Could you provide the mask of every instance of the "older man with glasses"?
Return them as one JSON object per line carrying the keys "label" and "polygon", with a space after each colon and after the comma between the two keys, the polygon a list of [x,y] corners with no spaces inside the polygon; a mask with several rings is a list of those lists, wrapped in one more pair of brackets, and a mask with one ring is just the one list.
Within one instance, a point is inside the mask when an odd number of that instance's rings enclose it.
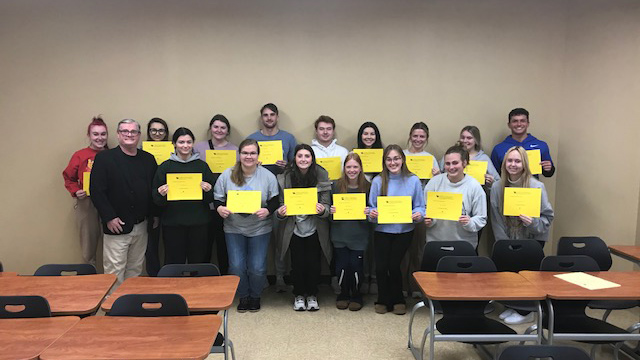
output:
{"label": "older man with glasses", "polygon": [[140,124],[131,119],[124,119],[118,123],[117,132],[119,146],[102,152],[96,156],[91,175],[90,186],[91,198],[99,213],[103,226],[104,235],[103,242],[103,258],[104,272],[117,275],[117,287],[127,278],[138,276],[142,273],[147,240],[147,219],[152,213],[151,184],[157,168],[156,161],[152,155],[137,148],[140,138]]}

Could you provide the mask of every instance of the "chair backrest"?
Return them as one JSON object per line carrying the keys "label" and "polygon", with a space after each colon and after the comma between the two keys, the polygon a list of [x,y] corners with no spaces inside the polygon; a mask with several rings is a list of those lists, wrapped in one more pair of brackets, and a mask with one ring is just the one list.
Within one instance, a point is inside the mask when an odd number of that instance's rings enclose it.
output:
{"label": "chair backrest", "polygon": [[481,256],[445,256],[439,260],[436,270],[440,272],[475,273],[486,272],[496,272],[497,270],[495,265],[490,258]]}
{"label": "chair backrest", "polygon": [[184,298],[178,294],[127,294],[119,297],[115,300],[107,316],[125,316],[148,317],[173,316],[189,316],[188,306]]}
{"label": "chair backrest", "polygon": [[168,264],[163,266],[159,271],[157,275],[159,277],[194,277],[217,276],[221,275],[219,268],[215,264],[207,263],[203,263],[199,264]]}
{"label": "chair backrest", "polygon": [[41,266],[35,271],[34,276],[56,276],[67,275],[64,273],[69,273],[68,275],[92,275],[97,273],[95,266],[90,264],[47,264]]}
{"label": "chair backrest", "polygon": [[607,245],[601,238],[594,236],[587,236],[583,237],[561,237],[558,242],[558,246],[557,255],[584,255],[592,257],[598,264],[601,271],[608,271],[612,265],[612,258]]}
{"label": "chair backrest", "polygon": [[424,248],[423,256],[420,269],[422,271],[436,271],[439,260],[445,256],[473,256],[477,255],[476,251],[472,244],[466,241],[455,240],[457,241],[433,241],[427,242]]}
{"label": "chair backrest", "polygon": [[0,296],[0,318],[26,318],[49,317],[51,316],[50,307],[48,302],[44,297],[33,295],[31,296]]}
{"label": "chair backrest", "polygon": [[533,345],[518,345],[516,346],[511,346],[504,349],[498,360],[528,360],[544,358],[545,359],[550,358],[554,360],[591,360],[590,356],[582,350],[574,347],[568,346]]}
{"label": "chair backrest", "polygon": [[3,272],[4,271],[3,268],[2,262],[0,262],[0,272]]}
{"label": "chair backrest", "polygon": [[539,270],[541,262],[544,257],[544,252],[540,244],[537,240],[529,239],[524,240],[499,240],[494,243],[491,257],[495,264],[498,271],[507,271],[516,272],[524,270]]}
{"label": "chair backrest", "polygon": [[591,257],[584,255],[559,255],[557,256],[548,256],[543,259],[540,266],[540,271],[576,272],[581,271],[601,271],[596,261]]}

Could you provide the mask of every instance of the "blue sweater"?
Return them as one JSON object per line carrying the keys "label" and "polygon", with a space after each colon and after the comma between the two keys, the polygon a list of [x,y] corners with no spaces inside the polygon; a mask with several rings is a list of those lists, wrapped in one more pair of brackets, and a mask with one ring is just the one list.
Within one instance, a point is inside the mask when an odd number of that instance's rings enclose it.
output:
{"label": "blue sweater", "polygon": [[[425,201],[420,180],[417,176],[413,175],[406,177],[399,175],[390,174],[388,186],[387,196],[412,196],[412,213],[419,212],[424,218],[425,212]],[[413,231],[415,224],[377,224],[374,231],[397,234]],[[378,176],[373,179],[370,191],[369,199],[369,203],[371,210],[377,210],[377,198],[381,192],[381,176]]]}
{"label": "blue sweater", "polygon": [[522,143],[517,141],[518,140],[513,139],[511,135],[507,136],[503,141],[494,147],[491,156],[491,160],[494,166],[499,173],[501,172],[501,168],[504,157],[508,149],[514,146],[520,146],[527,150],[534,150],[539,149],[541,153],[541,160],[543,161],[547,160],[552,162],[552,169],[546,173],[544,169],[542,174],[546,177],[550,177],[554,174],[555,170],[547,143],[538,139],[529,133]]}

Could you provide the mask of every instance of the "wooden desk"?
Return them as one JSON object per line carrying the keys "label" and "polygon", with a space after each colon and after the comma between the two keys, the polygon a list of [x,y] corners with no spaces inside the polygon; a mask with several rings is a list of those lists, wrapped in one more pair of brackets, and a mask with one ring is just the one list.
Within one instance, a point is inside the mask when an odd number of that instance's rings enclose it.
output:
{"label": "wooden desk", "polygon": [[105,312],[109,312],[114,301],[119,297],[125,294],[159,294],[174,293],[179,294],[184,297],[191,312],[205,312],[225,310],[231,307],[239,281],[239,277],[234,275],[227,275],[225,276],[197,277],[163,278],[155,277],[137,277],[126,279],[118,289],[102,304],[102,308]]}
{"label": "wooden desk", "polygon": [[[520,274],[530,282],[546,293],[549,299],[558,300],[635,300],[640,299],[640,274],[636,272],[605,271],[603,272],[587,272],[588,274],[622,285],[618,287],[596,290],[589,290],[553,276],[564,272],[529,271],[521,271]],[[549,307],[549,345],[556,339],[579,340],[594,341],[619,341],[640,340],[640,334],[604,334],[582,333],[564,333],[556,334],[553,330],[553,304],[548,299],[547,303]]]}
{"label": "wooden desk", "polygon": [[[409,328],[409,347],[416,359],[423,359],[427,334],[431,333],[429,359],[433,360],[435,355],[435,341],[460,341],[483,342],[508,341],[536,341],[539,345],[542,341],[542,333],[537,334],[495,335],[482,334],[450,335],[436,334],[434,306],[432,300],[463,301],[473,301],[490,300],[517,301],[521,300],[540,301],[546,299],[546,294],[532,285],[524,278],[517,273],[509,272],[477,273],[414,272],[413,276],[428,300],[430,309],[430,325],[423,335],[421,350],[412,345],[411,332]],[[542,318],[538,316],[538,327],[542,328]],[[541,312],[541,307],[539,307],[539,315]]]}
{"label": "wooden desk", "polygon": [[4,296],[17,295],[40,295],[48,300],[53,315],[81,315],[90,314],[97,310],[104,297],[116,281],[116,276],[112,274],[98,274],[96,275],[66,276],[14,276],[0,277],[0,295]]}
{"label": "wooden desk", "polygon": [[64,317],[34,318],[16,319],[0,319],[0,359],[4,360],[27,359],[38,359],[40,354],[56,340],[81,320],[75,316],[66,316]]}
{"label": "wooden desk", "polygon": [[42,353],[40,359],[46,360],[137,359],[203,359],[207,357],[216,337],[221,323],[221,318],[216,315],[199,315],[197,316],[163,317],[123,317],[95,316],[84,318]]}
{"label": "wooden desk", "polygon": [[608,247],[613,254],[640,265],[640,246],[613,245]]}
{"label": "wooden desk", "polygon": [[0,272],[0,277],[11,277],[19,275],[16,273],[18,272]]}

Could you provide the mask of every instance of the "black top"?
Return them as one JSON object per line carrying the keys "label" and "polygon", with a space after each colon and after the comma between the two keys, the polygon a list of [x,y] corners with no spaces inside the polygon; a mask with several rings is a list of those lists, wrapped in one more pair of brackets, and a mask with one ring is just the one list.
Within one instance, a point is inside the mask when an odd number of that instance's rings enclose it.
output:
{"label": "black top", "polygon": [[124,223],[122,234],[131,233],[134,225],[142,221],[154,212],[151,196],[151,184],[157,168],[155,158],[150,154],[138,148],[136,156],[126,155],[119,146],[112,149],[97,153],[91,174],[90,185],[90,196],[102,220],[104,233],[114,235],[105,224],[118,216]]}

